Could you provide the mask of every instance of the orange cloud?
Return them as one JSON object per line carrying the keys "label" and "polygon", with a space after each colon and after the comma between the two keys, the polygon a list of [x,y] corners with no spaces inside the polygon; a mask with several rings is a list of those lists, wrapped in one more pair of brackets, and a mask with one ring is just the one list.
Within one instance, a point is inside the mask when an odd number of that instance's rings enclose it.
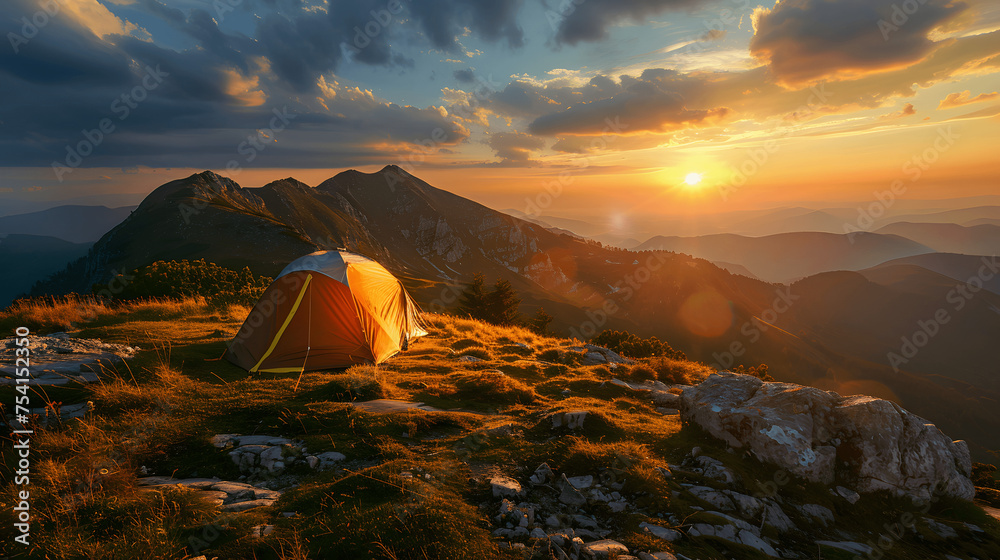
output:
{"label": "orange cloud", "polygon": [[906,103],[900,111],[883,115],[879,118],[884,120],[887,119],[897,119],[903,117],[912,115],[916,113],[916,111],[912,103]]}
{"label": "orange cloud", "polygon": [[938,110],[957,107],[974,103],[989,101],[1000,97],[999,92],[982,93],[974,97],[970,97],[971,93],[968,89],[964,91],[949,94],[939,103]]}

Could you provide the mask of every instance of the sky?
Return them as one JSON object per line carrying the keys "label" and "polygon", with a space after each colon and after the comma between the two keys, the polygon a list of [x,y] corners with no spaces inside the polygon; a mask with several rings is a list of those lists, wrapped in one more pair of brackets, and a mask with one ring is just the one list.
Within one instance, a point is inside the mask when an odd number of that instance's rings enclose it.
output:
{"label": "sky", "polygon": [[0,10],[0,186],[0,204],[133,203],[162,183],[209,168],[252,188],[289,175],[312,185],[348,168],[373,171],[393,163],[437,186],[495,207],[559,216],[684,215],[801,205],[863,204],[894,188],[896,198],[927,201],[1000,194],[1000,93],[1000,3],[988,0],[685,0],[4,0]]}

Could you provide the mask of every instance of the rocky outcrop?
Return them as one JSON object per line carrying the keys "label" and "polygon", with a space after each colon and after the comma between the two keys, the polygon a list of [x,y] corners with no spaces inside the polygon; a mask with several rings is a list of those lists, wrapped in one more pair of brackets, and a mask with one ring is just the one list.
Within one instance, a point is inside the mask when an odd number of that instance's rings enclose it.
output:
{"label": "rocky outcrop", "polygon": [[975,493],[970,479],[972,461],[965,441],[953,441],[932,424],[889,401],[863,396],[842,397],[836,393],[788,383],[765,382],[751,376],[720,372],[683,391],[680,404],[682,420],[695,424],[737,449],[748,449],[760,460],[775,464],[800,477],[825,484],[839,483],[864,494],[884,489],[923,503],[935,496],[949,496],[971,500]]}

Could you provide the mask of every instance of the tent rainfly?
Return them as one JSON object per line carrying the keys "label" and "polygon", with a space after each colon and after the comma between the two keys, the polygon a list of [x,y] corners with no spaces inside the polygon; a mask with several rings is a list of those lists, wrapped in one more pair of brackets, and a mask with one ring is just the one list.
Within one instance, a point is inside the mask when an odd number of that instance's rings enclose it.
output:
{"label": "tent rainfly", "polygon": [[251,372],[283,373],[345,367],[361,363],[380,363],[406,348],[409,340],[426,334],[421,322],[419,308],[396,278],[376,261],[345,251],[320,251],[299,258],[289,264],[265,291],[230,344],[225,354],[226,359]]}

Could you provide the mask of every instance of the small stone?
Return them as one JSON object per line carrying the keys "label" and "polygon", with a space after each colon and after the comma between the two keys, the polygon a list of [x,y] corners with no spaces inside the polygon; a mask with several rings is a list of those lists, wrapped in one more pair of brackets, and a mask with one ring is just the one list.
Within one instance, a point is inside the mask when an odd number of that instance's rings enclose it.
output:
{"label": "small stone", "polygon": [[554,474],[550,467],[545,463],[541,463],[529,478],[529,482],[534,485],[540,485],[552,480],[555,478]]}
{"label": "small stone", "polygon": [[541,539],[546,538],[546,533],[541,528],[537,527],[532,529],[529,535],[530,538]]}
{"label": "small stone", "polygon": [[853,505],[860,499],[860,495],[856,492],[842,486],[836,486],[836,493]]}
{"label": "small stone", "polygon": [[562,491],[559,497],[559,501],[567,505],[576,506],[581,506],[586,504],[586,499],[580,491],[573,487],[566,479],[564,474],[561,479],[564,481]]}
{"label": "small stone", "polygon": [[567,481],[575,488],[579,490],[590,488],[593,484],[593,476],[589,475],[581,476],[568,478]]}
{"label": "small stone", "polygon": [[523,495],[523,491],[520,483],[512,478],[500,475],[490,479],[493,497],[517,497]]}
{"label": "small stone", "polygon": [[630,553],[628,548],[623,544],[613,540],[602,540],[594,542],[585,545],[585,548],[595,555],[599,559],[607,559]]}
{"label": "small stone", "polygon": [[675,530],[654,525],[644,522],[639,525],[639,527],[645,530],[645,531],[658,538],[672,542],[681,538],[682,534]]}
{"label": "small stone", "polygon": [[308,466],[312,469],[317,469],[320,464],[320,460],[318,457],[311,455],[305,457]]}

